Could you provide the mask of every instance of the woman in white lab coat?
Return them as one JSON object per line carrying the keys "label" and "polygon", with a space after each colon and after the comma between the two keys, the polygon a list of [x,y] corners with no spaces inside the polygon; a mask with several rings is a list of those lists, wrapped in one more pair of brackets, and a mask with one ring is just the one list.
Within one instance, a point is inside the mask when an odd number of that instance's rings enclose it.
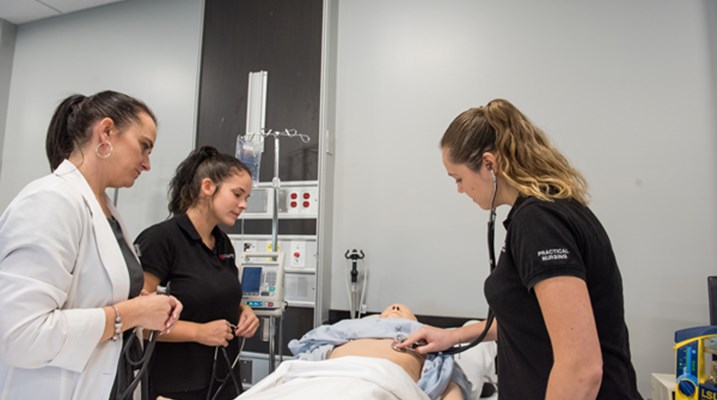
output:
{"label": "woman in white lab coat", "polygon": [[64,100],[57,108],[48,129],[46,148],[52,173],[29,184],[15,197],[0,218],[0,399],[100,399],[117,398],[113,389],[125,332],[137,327],[164,332],[169,331],[179,317],[181,303],[171,296],[139,295],[143,284],[142,271],[116,211],[105,194],[107,188],[130,187],[142,171],[150,169],[149,155],[156,139],[155,117],[145,104],[121,93],[106,91],[91,96],[73,95]]}

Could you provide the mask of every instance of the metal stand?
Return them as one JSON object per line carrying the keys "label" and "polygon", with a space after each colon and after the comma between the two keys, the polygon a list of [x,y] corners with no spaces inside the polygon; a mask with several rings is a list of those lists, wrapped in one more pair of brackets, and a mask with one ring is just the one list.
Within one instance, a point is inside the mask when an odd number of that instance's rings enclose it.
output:
{"label": "metal stand", "polygon": [[[268,72],[263,71],[249,73],[249,100],[247,106],[247,129],[243,139],[254,139],[253,135],[259,135],[263,138],[274,136],[274,176],[272,180],[272,186],[274,193],[274,204],[272,216],[272,251],[278,253],[278,221],[279,197],[281,184],[279,176],[280,144],[279,136],[292,137],[298,137],[305,143],[309,143],[310,137],[298,133],[295,129],[280,131],[265,130],[265,115],[266,91],[268,76]],[[280,354],[283,355],[283,313],[286,302],[282,300],[282,304],[278,304],[278,309],[271,312],[263,313],[263,317],[269,322],[269,330],[269,373],[273,372],[275,368],[275,347],[276,317],[279,316],[279,342]],[[261,139],[261,151],[263,151],[263,139]]]}
{"label": "metal stand", "polygon": [[[352,260],[351,278],[350,297],[350,318],[353,319],[357,318],[360,313],[362,299],[358,291],[357,285],[358,271],[357,266],[358,260],[364,259],[365,255],[362,250],[353,249],[350,253],[348,249],[345,254],[345,258]],[[364,280],[364,286],[366,283],[364,278]]]}
{"label": "metal stand", "polygon": [[[272,250],[278,253],[278,222],[279,196],[281,184],[279,174],[280,137],[283,133],[270,131],[268,132],[261,132],[263,136],[274,136],[274,176],[272,180],[272,184],[274,195],[274,204],[272,216]],[[268,317],[269,323],[269,373],[275,371],[275,349],[274,338],[276,330],[276,316],[271,315]],[[279,342],[280,356],[283,360],[283,315],[284,305],[281,305],[281,311],[279,314]],[[298,135],[288,130],[284,132],[284,136],[292,137]],[[308,137],[300,135],[302,141],[308,142]]]}
{"label": "metal stand", "polygon": [[[270,315],[269,320],[269,328],[270,332],[269,349],[269,373],[273,372],[275,369],[275,349],[274,345],[275,323],[275,317]],[[281,346],[281,343],[278,344]]]}

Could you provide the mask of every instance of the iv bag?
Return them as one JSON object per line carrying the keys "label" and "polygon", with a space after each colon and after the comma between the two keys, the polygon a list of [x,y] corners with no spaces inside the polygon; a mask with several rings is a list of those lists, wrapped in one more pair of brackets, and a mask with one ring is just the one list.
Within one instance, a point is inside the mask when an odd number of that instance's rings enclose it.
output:
{"label": "iv bag", "polygon": [[260,134],[248,134],[244,135],[238,135],[236,143],[236,158],[238,159],[248,167],[252,176],[253,186],[256,187],[259,182],[259,176],[261,161],[261,156],[264,150],[264,137]]}
{"label": "iv bag", "polygon": [[257,187],[259,180],[259,176],[261,161],[261,155],[264,150],[264,133],[266,98],[266,91],[268,71],[249,72],[247,100],[247,108],[246,135],[237,135],[236,148],[236,157],[248,167],[252,176],[253,186]]}

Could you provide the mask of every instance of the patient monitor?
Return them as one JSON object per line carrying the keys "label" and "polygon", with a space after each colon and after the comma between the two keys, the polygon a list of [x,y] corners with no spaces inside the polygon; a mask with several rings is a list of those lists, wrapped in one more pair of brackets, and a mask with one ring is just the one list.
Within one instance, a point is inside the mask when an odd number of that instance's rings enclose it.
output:
{"label": "patient monitor", "polygon": [[281,316],[284,310],[284,254],[280,252],[258,253],[246,253],[242,253],[239,271],[243,293],[241,304],[250,306],[257,316]]}

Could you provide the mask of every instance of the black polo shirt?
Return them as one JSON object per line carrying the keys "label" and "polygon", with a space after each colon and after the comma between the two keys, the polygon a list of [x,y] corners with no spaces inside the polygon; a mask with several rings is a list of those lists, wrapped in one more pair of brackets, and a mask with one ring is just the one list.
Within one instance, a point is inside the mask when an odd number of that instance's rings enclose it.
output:
{"label": "black polo shirt", "polygon": [[[184,304],[180,320],[204,323],[224,318],[233,324],[238,323],[242,293],[233,245],[227,235],[216,226],[212,233],[215,238],[215,250],[209,249],[203,242],[186,214],[181,214],[151,227],[142,232],[134,242],[140,246],[140,258],[144,271],[156,276],[163,286],[169,284],[170,292]],[[214,348],[196,343],[173,343],[157,342],[150,368],[150,384],[155,392],[173,392],[202,389],[208,386],[212,371]],[[232,361],[238,352],[237,340],[233,340],[227,350]],[[226,373],[226,368],[220,368],[221,372]]]}
{"label": "black polo shirt", "polygon": [[597,399],[616,400],[642,399],[637,391],[635,372],[631,362],[628,333],[624,318],[624,312],[622,280],[608,236],[599,221],[588,208],[573,200],[542,201],[532,197],[520,197],[514,204],[504,224],[507,231],[505,241],[497,267],[485,282],[486,298],[495,313],[498,323],[498,380],[500,397],[508,399],[544,399],[549,376],[553,363],[552,346],[533,287],[542,280],[558,276],[574,276],[586,281],[596,323],[603,360],[603,379]]}

